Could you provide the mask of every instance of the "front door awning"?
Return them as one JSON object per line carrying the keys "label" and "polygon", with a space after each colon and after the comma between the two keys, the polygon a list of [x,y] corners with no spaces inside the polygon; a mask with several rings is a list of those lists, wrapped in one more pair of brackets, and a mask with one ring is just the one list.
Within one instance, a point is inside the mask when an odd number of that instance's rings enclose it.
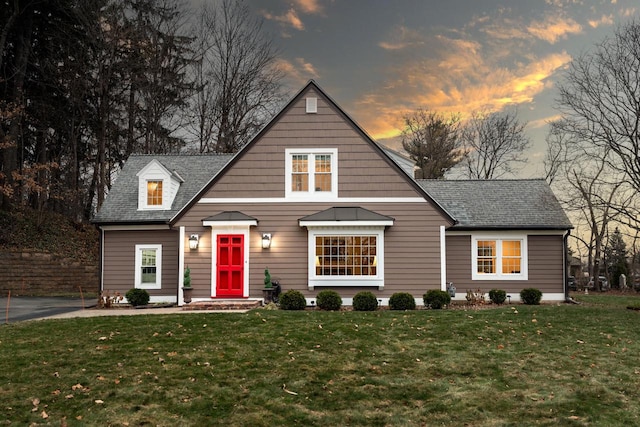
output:
{"label": "front door awning", "polygon": [[235,211],[225,211],[218,214],[202,219],[203,226],[257,226],[258,220],[241,212]]}

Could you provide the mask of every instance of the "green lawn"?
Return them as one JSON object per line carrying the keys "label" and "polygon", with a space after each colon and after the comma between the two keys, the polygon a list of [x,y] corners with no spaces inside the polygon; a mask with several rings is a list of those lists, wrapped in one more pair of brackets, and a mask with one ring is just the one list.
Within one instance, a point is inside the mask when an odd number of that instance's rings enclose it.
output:
{"label": "green lawn", "polygon": [[399,312],[295,312],[256,310],[243,314],[200,314],[99,317],[17,323],[0,326],[0,407],[1,425],[200,425],[250,426],[419,425],[484,426],[561,425],[582,426],[640,425],[640,312],[625,309],[640,297],[577,295],[583,305],[533,306],[514,305],[486,310],[451,310]]}

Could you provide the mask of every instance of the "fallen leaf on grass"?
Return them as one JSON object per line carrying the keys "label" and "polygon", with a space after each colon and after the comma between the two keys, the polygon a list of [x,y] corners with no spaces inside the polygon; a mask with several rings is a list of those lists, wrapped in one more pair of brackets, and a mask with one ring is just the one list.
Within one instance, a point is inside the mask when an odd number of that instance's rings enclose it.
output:
{"label": "fallen leaf on grass", "polygon": [[291,391],[286,388],[286,384],[283,384],[283,391],[287,393],[292,395],[296,395],[297,397],[298,393]]}

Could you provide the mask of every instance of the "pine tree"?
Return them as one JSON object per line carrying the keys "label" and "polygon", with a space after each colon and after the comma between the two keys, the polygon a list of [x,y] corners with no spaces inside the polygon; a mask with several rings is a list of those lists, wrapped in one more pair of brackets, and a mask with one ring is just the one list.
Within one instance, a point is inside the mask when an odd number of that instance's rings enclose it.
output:
{"label": "pine tree", "polygon": [[623,274],[628,276],[627,250],[626,245],[619,229],[616,226],[614,233],[610,236],[606,247],[605,248],[605,263],[609,276],[611,282],[612,288],[619,288],[620,284],[620,276]]}

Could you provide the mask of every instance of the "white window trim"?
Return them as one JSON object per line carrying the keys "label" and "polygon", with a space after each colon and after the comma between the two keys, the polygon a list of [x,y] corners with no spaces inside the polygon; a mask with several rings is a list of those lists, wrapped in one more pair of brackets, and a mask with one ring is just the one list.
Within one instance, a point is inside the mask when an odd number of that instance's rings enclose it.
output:
{"label": "white window trim", "polygon": [[[315,201],[333,201],[338,199],[338,150],[335,148],[312,148],[308,149],[285,149],[285,198],[290,200],[314,202]],[[295,192],[291,190],[292,182],[292,159],[293,155],[309,155],[309,190],[304,192]],[[331,154],[331,191],[327,192],[315,192],[314,178],[315,168],[315,155]]]}
{"label": "white window trim", "polygon": [[[308,286],[311,291],[316,287],[357,287],[361,286],[365,287],[375,286],[381,291],[384,287],[384,227],[308,227]],[[364,235],[364,234],[376,236],[377,246],[376,245],[377,267],[375,276],[320,276],[316,275],[315,261],[315,240],[316,236],[345,236]]]}
{"label": "white window trim", "polygon": [[[167,210],[166,204],[167,198],[167,190],[165,189],[168,185],[168,180],[163,177],[156,177],[148,176],[141,180],[144,189],[143,191],[144,197],[142,207],[143,210]],[[153,181],[162,183],[162,204],[158,205],[152,205],[148,204],[148,182]]]}
{"label": "white window trim", "polygon": [[[146,289],[161,289],[162,283],[162,244],[139,244],[135,246],[135,288]],[[142,283],[141,271],[142,263],[142,249],[152,249],[156,250],[156,283]]]}
{"label": "white window trim", "polygon": [[[503,233],[474,233],[472,236],[471,253],[472,259],[472,280],[483,281],[506,281],[510,280],[517,281],[524,281],[528,280],[528,243],[526,234],[505,232]],[[510,274],[502,273],[502,240],[516,241],[517,240],[521,241],[521,272],[518,274]],[[478,262],[477,251],[478,245],[478,241],[484,241],[491,240],[496,241],[496,274],[481,274],[477,272]]]}
{"label": "white window trim", "polygon": [[[150,211],[159,210],[170,210],[174,200],[180,183],[180,177],[176,174],[172,175],[161,163],[154,159],[136,174],[138,178],[138,210]],[[147,181],[158,181],[162,182],[162,205],[149,205],[147,197]]]}

